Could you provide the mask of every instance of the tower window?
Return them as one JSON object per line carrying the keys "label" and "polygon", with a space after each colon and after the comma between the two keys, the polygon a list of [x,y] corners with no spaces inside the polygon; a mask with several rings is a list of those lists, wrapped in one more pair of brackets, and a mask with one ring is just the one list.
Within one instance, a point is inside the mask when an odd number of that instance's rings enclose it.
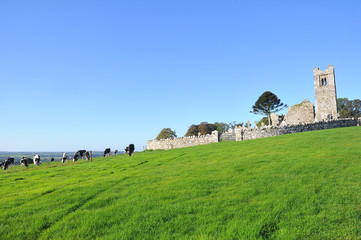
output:
{"label": "tower window", "polygon": [[326,86],[327,84],[327,79],[326,78],[322,78],[321,81],[321,86]]}

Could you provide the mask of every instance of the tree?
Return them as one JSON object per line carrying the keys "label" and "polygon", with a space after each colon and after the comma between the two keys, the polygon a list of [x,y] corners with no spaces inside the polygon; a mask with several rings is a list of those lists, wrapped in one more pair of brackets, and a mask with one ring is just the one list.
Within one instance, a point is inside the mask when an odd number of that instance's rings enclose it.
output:
{"label": "tree", "polygon": [[169,128],[163,128],[156,138],[156,140],[171,138],[172,139],[176,137],[177,137],[176,134],[177,133]]}
{"label": "tree", "polygon": [[357,118],[361,117],[361,100],[359,99],[352,100],[348,100],[348,98],[339,98],[338,100],[337,98],[338,113],[339,111],[340,118]]}
{"label": "tree", "polygon": [[349,98],[337,98],[337,109],[339,113],[346,104],[349,100],[347,99]]}
{"label": "tree", "polygon": [[269,125],[268,121],[268,117],[264,117],[257,123],[257,127],[260,127],[262,124],[263,122],[265,125]]}
{"label": "tree", "polygon": [[275,113],[284,109],[285,108],[287,108],[287,104],[281,103],[281,100],[273,93],[269,91],[265,91],[258,99],[252,107],[253,110],[249,112],[256,114],[262,115],[266,115],[268,119],[268,123],[271,123],[270,115],[271,113]]}
{"label": "tree", "polygon": [[230,127],[233,131],[235,128],[236,127],[241,127],[245,124],[241,122],[237,123],[236,121],[232,121],[234,122],[231,122],[227,125],[229,125],[229,129]]}
{"label": "tree", "polygon": [[227,124],[222,122],[215,122],[213,125],[215,129],[216,130],[220,133],[218,134],[221,134],[228,131],[230,128],[231,127]]}
{"label": "tree", "polygon": [[198,125],[192,124],[189,128],[186,134],[184,135],[187,136],[198,136]]}
{"label": "tree", "polygon": [[211,134],[211,132],[215,129],[213,125],[214,124],[210,124],[206,122],[201,122],[203,123],[200,123],[198,127],[198,131],[200,135],[204,135]]}

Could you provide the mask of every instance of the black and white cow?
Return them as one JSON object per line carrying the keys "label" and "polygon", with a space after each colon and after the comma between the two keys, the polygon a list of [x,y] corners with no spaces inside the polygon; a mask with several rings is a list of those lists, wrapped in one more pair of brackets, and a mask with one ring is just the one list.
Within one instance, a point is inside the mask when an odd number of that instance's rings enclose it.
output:
{"label": "black and white cow", "polygon": [[129,146],[127,146],[126,148],[125,146],[124,153],[125,154],[129,154]]}
{"label": "black and white cow", "polygon": [[118,150],[114,150],[114,155],[117,155],[118,154]]}
{"label": "black and white cow", "polygon": [[76,162],[77,161],[79,157],[79,153],[77,152],[74,153],[73,162]]}
{"label": "black and white cow", "polygon": [[90,153],[91,152],[87,151],[86,150],[85,155],[86,160],[89,160],[90,158]]}
{"label": "black and white cow", "polygon": [[134,151],[135,149],[134,144],[129,144],[128,148],[128,152],[129,156],[133,156]]}
{"label": "black and white cow", "polygon": [[77,152],[80,158],[81,157],[82,159],[86,159],[85,153],[88,151],[85,150],[78,150]]}
{"label": "black and white cow", "polygon": [[110,156],[111,149],[110,148],[106,148],[104,152],[104,157],[109,156]]}
{"label": "black and white cow", "polygon": [[28,167],[28,162],[26,157],[24,156],[23,156],[20,161],[21,167],[22,169],[23,166]]}
{"label": "black and white cow", "polygon": [[39,166],[40,164],[40,160],[41,160],[39,155],[37,153],[35,156],[34,154],[33,161],[33,162],[35,166]]}
{"label": "black and white cow", "polygon": [[69,157],[67,154],[67,152],[64,152],[62,158],[62,163],[64,163],[68,161]]}
{"label": "black and white cow", "polygon": [[8,159],[6,159],[2,166],[3,170],[5,170],[10,166],[12,170],[12,166],[14,165],[15,159],[11,157],[8,157]]}

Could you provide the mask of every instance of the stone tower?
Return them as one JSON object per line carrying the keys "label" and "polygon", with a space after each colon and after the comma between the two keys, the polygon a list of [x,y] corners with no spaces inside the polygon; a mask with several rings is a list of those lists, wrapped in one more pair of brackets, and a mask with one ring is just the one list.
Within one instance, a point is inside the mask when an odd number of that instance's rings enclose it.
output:
{"label": "stone tower", "polygon": [[335,75],[333,66],[329,65],[327,69],[323,71],[319,70],[319,68],[315,68],[313,71],[314,75],[315,101],[315,110],[316,116],[315,120],[320,121],[334,119],[338,118],[337,105],[336,87],[335,80]]}

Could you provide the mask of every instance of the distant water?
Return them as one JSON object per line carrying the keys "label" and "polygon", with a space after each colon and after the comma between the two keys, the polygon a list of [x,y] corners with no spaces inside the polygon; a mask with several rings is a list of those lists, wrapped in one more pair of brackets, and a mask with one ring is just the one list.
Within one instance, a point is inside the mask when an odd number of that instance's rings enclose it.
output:
{"label": "distant water", "polygon": [[[41,161],[42,162],[50,162],[52,157],[53,159],[54,157],[54,161],[61,161],[64,152],[0,152],[0,161],[4,161],[5,160],[9,157],[11,157],[15,158],[15,164],[19,164],[20,162],[21,157],[32,158],[36,154],[40,155]],[[94,157],[99,157],[103,156],[104,151],[92,151],[92,155],[94,159]],[[76,152],[67,152],[67,156],[68,155],[70,160],[73,159],[74,153]],[[124,152],[121,152],[117,154],[121,154]],[[114,152],[111,153],[114,154]]]}

